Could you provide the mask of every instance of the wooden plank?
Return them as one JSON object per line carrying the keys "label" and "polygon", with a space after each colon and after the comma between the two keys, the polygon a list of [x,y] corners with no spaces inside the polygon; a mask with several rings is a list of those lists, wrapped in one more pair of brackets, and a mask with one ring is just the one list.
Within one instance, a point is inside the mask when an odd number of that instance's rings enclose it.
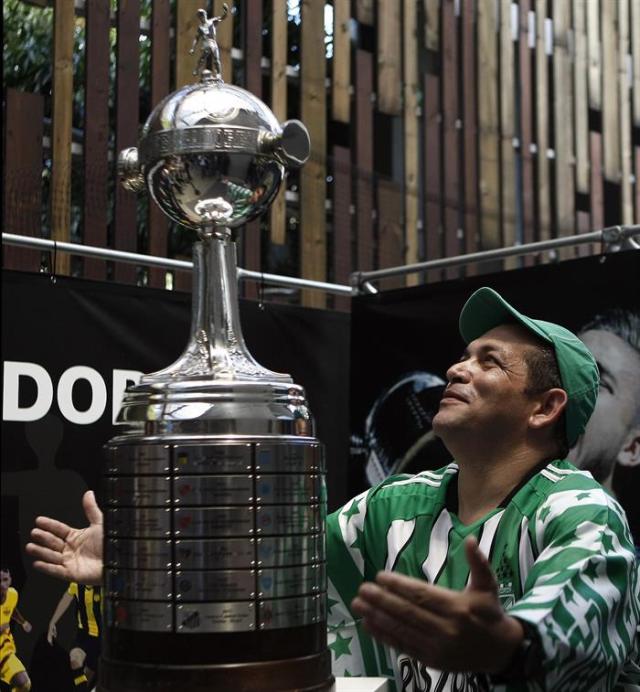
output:
{"label": "wooden plank", "polygon": [[401,41],[401,26],[400,15],[402,7],[401,2],[387,2],[383,0],[378,0],[377,39],[378,37],[377,72],[378,110],[383,113],[394,115],[400,115],[402,110],[402,102],[401,87],[402,81],[401,64],[402,54],[399,48]]}
{"label": "wooden plank", "polygon": [[[577,234],[589,233],[591,231],[590,224],[590,216],[588,212],[579,210],[576,213],[576,218]],[[592,250],[592,243],[587,244],[576,245],[576,255],[579,257],[584,257],[590,255]]]}
{"label": "wooden plank", "polygon": [[589,108],[599,111],[602,106],[602,90],[601,86],[602,68],[600,31],[600,3],[596,0],[591,0],[586,3],[587,17],[588,82]]}
{"label": "wooden plank", "polygon": [[[42,149],[44,98],[41,94],[28,93],[8,88],[5,93],[4,134],[3,213],[3,232],[40,237],[42,228],[42,179],[43,157]],[[3,248],[3,268],[8,269],[37,272],[40,267],[41,251],[6,245]]]}
{"label": "wooden plank", "polygon": [[[287,56],[287,11],[286,0],[272,0],[272,6],[271,77],[271,108],[277,119],[281,122],[285,120],[287,115],[287,80],[286,76]],[[286,238],[286,204],[285,200],[286,182],[282,182],[281,188],[273,202],[270,211],[270,238],[272,243],[283,245]]]}
{"label": "wooden plank", "polygon": [[[446,154],[443,158],[444,196],[444,256],[460,255],[461,243],[458,232],[461,225],[461,172],[459,168],[461,153],[460,131],[458,125],[460,117],[460,110],[458,93],[459,83],[458,31],[454,0],[445,0],[442,4],[442,88],[443,144]],[[445,278],[452,278],[460,276],[462,270],[458,266],[445,270]]]}
{"label": "wooden plank", "polygon": [[[443,255],[442,184],[441,162],[442,156],[441,116],[439,76],[427,73],[424,78],[424,124],[425,132],[424,139],[425,145],[424,166],[425,206],[424,215],[425,243],[426,247],[425,260],[440,259]],[[438,270],[426,275],[427,280],[439,280],[442,272]]]}
{"label": "wooden plank", "polygon": [[350,119],[350,83],[351,79],[350,72],[351,61],[350,20],[350,0],[334,0],[334,27],[332,73],[332,119],[342,122],[348,123]]}
{"label": "wooden plank", "polygon": [[374,0],[356,0],[355,4],[356,8],[356,17],[357,21],[363,24],[371,26],[373,25],[375,16],[375,4]]}
{"label": "wooden plank", "polygon": [[356,213],[357,257],[355,270],[365,271],[374,269],[373,202],[373,108],[371,97],[373,86],[373,55],[363,50],[357,50],[355,58],[355,154],[356,176]]}
{"label": "wooden plank", "polygon": [[548,59],[545,44],[546,0],[535,0],[536,20],[536,55],[535,59],[536,69],[535,91],[536,97],[536,122],[537,170],[538,210],[538,240],[548,240],[551,236],[551,196],[549,160],[547,154],[550,142],[549,119],[549,100]]}
{"label": "wooden plank", "polygon": [[[108,238],[109,204],[108,181],[112,171],[109,162],[109,39],[110,23],[109,0],[98,0],[86,6],[85,107],[83,153],[84,195],[83,218],[83,242],[88,245],[106,247]],[[89,279],[106,280],[106,265],[104,260],[85,258],[83,276]]]}
{"label": "wooden plank", "polygon": [[632,158],[633,148],[631,134],[632,121],[631,116],[632,109],[631,96],[631,83],[627,61],[630,54],[629,22],[630,17],[628,0],[622,0],[619,5],[619,54],[618,81],[619,107],[620,119],[619,123],[621,162],[621,199],[622,215],[621,219],[623,224],[633,224],[633,207]]}
{"label": "wooden plank", "polygon": [[619,98],[617,81],[618,75],[618,45],[619,41],[618,22],[618,2],[603,2],[601,6],[602,46],[602,78],[603,100],[602,107],[603,127],[604,171],[605,179],[615,183],[620,183],[621,158],[619,129],[620,122],[619,105]]}
{"label": "wooden plank", "polygon": [[500,247],[502,243],[500,223],[500,179],[499,170],[500,146],[498,90],[498,59],[497,50],[498,20],[495,3],[491,2],[478,3],[478,82],[482,87],[479,91],[478,111],[479,131],[479,143],[480,197],[481,213],[480,236],[481,249],[485,250]]}
{"label": "wooden plank", "polygon": [[[301,260],[302,276],[307,279],[326,280],[326,214],[325,210],[326,188],[326,96],[325,79],[326,69],[324,41],[318,41],[318,28],[324,26],[324,0],[303,0],[302,7],[301,51],[301,118],[309,130],[311,142],[311,157],[302,169],[300,179],[300,222],[302,256]],[[326,300],[324,293],[317,291],[302,291],[302,303],[311,307],[324,307]]]}
{"label": "wooden plank", "polygon": [[[245,88],[258,98],[262,100],[262,70],[261,66],[262,52],[262,27],[263,21],[262,0],[246,0],[243,13],[244,37]],[[254,271],[260,271],[262,267],[261,252],[262,219],[260,218],[246,224],[243,241],[243,266],[247,269]],[[258,285],[254,282],[244,282],[243,286],[245,298],[258,299]]]}
{"label": "wooden plank", "polygon": [[[478,169],[477,149],[478,143],[477,103],[478,93],[476,73],[476,29],[474,3],[464,3],[462,7],[462,58],[463,80],[463,139],[464,173],[463,179],[464,195],[464,253],[472,253],[477,251],[477,240],[479,224]],[[466,265],[464,271],[467,276],[472,275],[476,272],[476,264]]]}
{"label": "wooden plank", "polygon": [[[378,211],[379,246],[379,265],[381,268],[404,265],[406,261],[404,249],[402,217],[403,205],[403,195],[401,187],[393,181],[380,178],[377,185]],[[406,283],[414,286],[417,282],[418,274],[413,274],[406,277],[390,277],[379,282],[380,290],[388,290],[403,287]],[[410,277],[416,277],[416,280],[409,281]]]}
{"label": "wooden plank", "polygon": [[[633,123],[634,127],[640,127],[640,28],[640,0],[631,0],[631,41],[632,63],[633,84],[632,88],[633,92],[632,96],[633,102]],[[636,189],[640,188],[640,171],[636,171]],[[640,223],[640,216],[636,215],[636,223]]]}
{"label": "wooden plank", "polygon": [[[335,145],[332,150],[333,154],[333,252],[333,280],[339,284],[349,284],[349,279],[352,266],[351,259],[351,205],[352,187],[350,149]],[[334,296],[334,308],[346,311],[350,309],[350,298],[343,296]]]}
{"label": "wooden plank", "polygon": [[[170,92],[170,29],[171,19],[170,6],[163,0],[153,0],[151,23],[151,103],[153,108]],[[156,256],[168,256],[168,219],[153,200],[149,198],[149,253]],[[166,269],[150,267],[148,285],[157,288],[166,288]]]}
{"label": "wooden plank", "polygon": [[600,230],[604,228],[604,197],[602,151],[602,136],[600,132],[591,131],[589,135],[590,147],[590,196],[591,230]]}
{"label": "wooden plank", "polygon": [[[439,30],[440,10],[441,0],[424,0],[424,11],[425,21],[424,25],[425,31],[425,47],[429,50],[436,52],[440,49]],[[465,10],[468,7],[473,7],[473,3],[464,3]]]}
{"label": "wooden plank", "polygon": [[575,56],[573,68],[573,83],[575,107],[575,179],[577,192],[587,194],[589,190],[589,149],[588,126],[588,73],[587,47],[588,43],[586,23],[586,0],[573,0],[573,18]]}
{"label": "wooden plank", "polygon": [[[415,0],[404,0],[403,48],[404,54],[403,106],[404,128],[404,225],[405,233],[404,244],[401,232],[400,239],[394,238],[393,246],[400,251],[400,263],[412,264],[419,261],[418,212],[419,208],[418,193],[419,158],[418,112],[418,49],[417,26],[417,9]],[[380,238],[380,266],[382,266],[383,239],[388,235],[379,218]],[[406,285],[416,285],[420,279],[416,273],[405,276]],[[379,217],[385,207],[379,198]],[[405,250],[404,257],[402,251],[404,245]]]}
{"label": "wooden plank", "polygon": [[[201,0],[177,0],[176,11],[175,42],[175,88],[178,89],[185,85],[197,81],[193,74],[199,57],[199,46],[194,55],[189,55],[198,26],[197,10],[201,8],[208,10],[208,2]],[[217,28],[218,38],[222,32],[222,25],[229,20],[228,16]],[[224,70],[223,63],[223,74],[225,81],[229,81]]]}
{"label": "wooden plank", "polygon": [[[75,18],[73,4],[65,0],[56,0],[54,8],[54,54],[53,103],[52,172],[50,197],[51,219],[51,238],[58,241],[70,242],[71,206],[71,179],[72,159],[71,155],[73,92],[73,53]],[[70,255],[66,253],[58,253],[56,270],[57,274],[69,274],[70,266]]]}
{"label": "wooden plank", "polygon": [[[569,39],[571,20],[571,9],[570,0],[556,0],[553,5],[554,46],[553,51],[554,99],[555,167],[556,215],[556,232],[558,237],[575,234],[575,189],[574,132],[573,128],[574,124],[573,101],[569,96],[572,90],[572,78]],[[559,259],[566,259],[575,255],[575,248],[566,248],[558,251]]]}
{"label": "wooden plank", "polygon": [[[515,53],[513,43],[511,20],[511,0],[501,0],[500,7],[500,135],[502,240],[504,246],[513,246],[517,243],[516,230],[516,158],[513,143],[516,134],[515,87]],[[512,257],[504,260],[504,269],[516,269],[520,264],[520,259]]]}
{"label": "wooden plank", "polygon": [[[140,0],[127,0],[118,4],[117,19],[116,115],[115,151],[119,152],[128,147],[138,145],[139,108],[139,46]],[[131,252],[137,252],[137,198],[135,194],[127,191],[120,185],[116,185],[114,219],[114,244],[116,249]],[[136,283],[136,265],[120,262],[115,265],[115,280],[124,283]]]}
{"label": "wooden plank", "polygon": [[[532,79],[532,47],[530,39],[529,26],[531,7],[531,0],[521,0],[519,7],[519,45],[520,123],[520,151],[522,171],[522,239],[525,244],[535,242],[535,167],[532,147],[534,136],[534,99]],[[522,261],[525,266],[531,266],[534,262],[534,257],[530,254],[523,257]]]}

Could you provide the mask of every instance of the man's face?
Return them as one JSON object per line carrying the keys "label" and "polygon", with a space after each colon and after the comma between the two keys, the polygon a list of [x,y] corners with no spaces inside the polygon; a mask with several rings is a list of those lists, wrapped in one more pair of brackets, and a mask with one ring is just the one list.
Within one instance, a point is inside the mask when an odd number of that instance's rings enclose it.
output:
{"label": "man's face", "polygon": [[0,571],[0,590],[4,595],[7,591],[11,585],[11,575],[9,571],[4,571]]}
{"label": "man's face", "polygon": [[581,339],[593,354],[600,370],[601,380],[600,387],[594,411],[583,435],[571,451],[569,457],[575,465],[591,472],[598,481],[603,482],[612,474],[616,459],[626,441],[629,431],[638,417],[640,406],[640,354],[621,338],[611,332],[600,330],[589,330],[579,335]]}
{"label": "man's face", "polygon": [[483,437],[509,434],[514,436],[526,434],[527,422],[532,409],[532,400],[525,392],[528,380],[528,370],[524,357],[527,350],[536,346],[536,341],[525,328],[514,324],[506,324],[492,329],[469,344],[461,360],[450,368],[447,373],[448,385],[443,394],[439,410],[433,420],[433,430],[447,444],[452,435],[462,434]]}

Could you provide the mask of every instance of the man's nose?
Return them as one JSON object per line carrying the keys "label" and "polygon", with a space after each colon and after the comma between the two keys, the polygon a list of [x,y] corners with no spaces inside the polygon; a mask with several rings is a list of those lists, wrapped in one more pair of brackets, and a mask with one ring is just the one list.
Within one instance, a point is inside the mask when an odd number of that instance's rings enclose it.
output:
{"label": "man's nose", "polygon": [[469,375],[468,360],[462,360],[450,366],[446,373],[447,380],[451,383],[456,382],[467,382],[469,379]]}

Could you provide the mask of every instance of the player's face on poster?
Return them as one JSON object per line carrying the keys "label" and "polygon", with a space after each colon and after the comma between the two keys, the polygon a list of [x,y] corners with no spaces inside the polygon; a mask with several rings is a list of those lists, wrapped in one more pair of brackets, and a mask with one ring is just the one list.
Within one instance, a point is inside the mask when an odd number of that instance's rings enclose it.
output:
{"label": "player's face on poster", "polygon": [[447,433],[454,430],[467,432],[476,431],[479,435],[484,430],[510,430],[514,432],[526,425],[531,400],[525,393],[528,381],[528,371],[525,359],[526,351],[537,344],[524,328],[514,325],[500,325],[470,343],[460,361],[451,366],[447,372],[448,385],[443,394],[439,410],[433,421],[434,431],[446,441]]}
{"label": "player's face on poster", "polygon": [[0,573],[0,592],[6,593],[11,585],[11,575],[9,571],[2,570]]}
{"label": "player's face on poster", "polygon": [[611,332],[593,329],[582,333],[580,337],[593,354],[600,369],[601,383],[595,408],[584,434],[570,453],[570,459],[577,466],[591,472],[598,481],[603,482],[610,476],[617,460],[624,454],[624,450],[638,444],[637,440],[640,436],[640,354],[625,341]]}

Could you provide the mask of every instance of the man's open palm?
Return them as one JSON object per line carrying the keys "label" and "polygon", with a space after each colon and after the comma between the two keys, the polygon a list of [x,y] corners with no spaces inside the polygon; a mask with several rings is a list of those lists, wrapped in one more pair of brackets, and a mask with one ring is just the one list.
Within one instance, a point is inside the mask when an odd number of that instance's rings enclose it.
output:
{"label": "man's open palm", "polygon": [[102,583],[103,517],[91,490],[84,494],[82,501],[83,507],[89,526],[82,529],[73,528],[63,523],[48,517],[37,517],[36,526],[30,534],[34,542],[26,544],[26,552],[35,558],[34,567],[47,574],[69,582],[73,581],[88,585],[98,585]]}

